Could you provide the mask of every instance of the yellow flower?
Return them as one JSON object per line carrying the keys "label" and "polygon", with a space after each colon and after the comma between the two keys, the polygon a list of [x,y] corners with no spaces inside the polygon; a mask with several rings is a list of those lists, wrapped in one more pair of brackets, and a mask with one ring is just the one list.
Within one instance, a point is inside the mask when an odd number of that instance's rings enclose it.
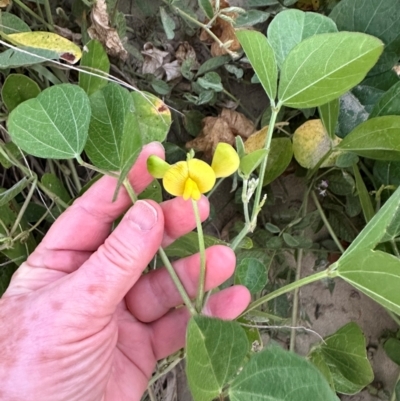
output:
{"label": "yellow flower", "polygon": [[226,177],[234,173],[238,169],[240,162],[239,156],[231,145],[224,143],[219,143],[216,148],[211,166],[201,160],[193,158],[189,155],[188,160],[178,162],[172,165],[170,165],[163,160],[156,156],[150,156],[147,162],[148,171],[156,178],[162,178],[164,187],[167,192],[175,196],[181,196],[186,200],[190,198],[195,200],[199,200],[202,194],[211,190],[214,186],[217,178]]}

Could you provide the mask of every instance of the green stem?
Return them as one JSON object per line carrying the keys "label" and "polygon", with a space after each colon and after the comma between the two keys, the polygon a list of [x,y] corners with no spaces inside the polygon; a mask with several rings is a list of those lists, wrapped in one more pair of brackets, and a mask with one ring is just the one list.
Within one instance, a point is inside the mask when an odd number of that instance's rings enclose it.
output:
{"label": "green stem", "polygon": [[72,159],[68,159],[67,161],[69,168],[71,172],[72,179],[75,185],[76,189],[78,193],[80,192],[82,188],[78,174],[74,163]]}
{"label": "green stem", "polygon": [[223,176],[221,179],[220,177],[212,189],[207,195],[207,198],[210,198],[217,188],[221,185],[224,180]]}
{"label": "green stem", "polygon": [[37,181],[35,177],[32,183],[31,187],[28,193],[22,206],[19,211],[18,215],[10,231],[10,236],[12,236],[18,227],[23,216],[29,204],[34,192],[36,188]]}
{"label": "green stem", "polygon": [[243,316],[247,313],[263,304],[272,300],[282,295],[292,291],[303,286],[328,277],[332,278],[337,276],[337,272],[332,269],[336,266],[331,264],[330,268],[299,280],[282,287],[270,293],[265,296],[260,298],[249,305],[247,309],[243,312],[241,316]]}
{"label": "green stem", "polygon": [[46,15],[48,22],[51,26],[54,26],[54,23],[51,11],[50,3],[49,0],[45,0],[44,3]]}
{"label": "green stem", "polygon": [[196,308],[199,314],[202,312],[203,306],[203,302],[205,289],[206,267],[206,262],[205,249],[204,238],[201,219],[200,220],[200,215],[197,201],[192,199],[192,205],[194,213],[197,229],[198,240],[199,244],[200,262],[200,271],[199,278],[197,295],[196,300]]}
{"label": "green stem", "polygon": [[133,204],[135,204],[138,199],[138,198],[132,186],[127,178],[125,178],[123,182],[124,186],[127,191],[130,198]]}
{"label": "green stem", "polygon": [[15,3],[22,9],[36,19],[43,24],[52,32],[54,31],[54,27],[48,23],[42,18],[33,11],[20,0],[14,0],[14,4]]}
{"label": "green stem", "polygon": [[242,196],[242,200],[244,212],[245,222],[246,223],[250,224],[249,207],[248,208],[249,203],[248,194],[247,196],[248,188],[248,179],[244,179],[243,181]]}
{"label": "green stem", "polygon": [[98,168],[97,167],[85,162],[80,156],[77,156],[76,159],[81,166],[82,164],[82,166],[97,172],[103,175],[107,175],[112,177],[114,178],[118,178],[119,176],[118,174]]}
{"label": "green stem", "polygon": [[396,381],[395,382],[393,391],[391,396],[390,401],[400,401],[400,400],[397,400],[396,395],[396,388],[397,384],[400,380],[400,373],[399,373]]}
{"label": "green stem", "polygon": [[314,191],[311,191],[311,195],[314,202],[317,208],[321,218],[323,221],[328,231],[338,248],[343,254],[345,251],[342,245],[337,237],[328,220],[317,197]]}
{"label": "green stem", "polygon": [[240,243],[247,234],[250,231],[251,227],[250,223],[246,223],[241,231],[234,239],[230,245],[231,250],[235,250]]}
{"label": "green stem", "polygon": [[191,315],[193,316],[198,314],[191,301],[184,287],[176,273],[163,248],[161,246],[158,251],[160,256],[176,287]]}
{"label": "green stem", "polygon": [[[299,293],[300,289],[299,287],[294,290],[293,300],[292,319],[291,327],[292,326],[290,338],[290,351],[294,352],[295,348],[296,335],[296,331],[295,326],[297,328],[298,322]],[[303,254],[303,249],[300,249],[298,252],[296,264],[296,269],[295,282],[299,281],[301,277],[302,264]],[[302,216],[303,218],[307,215],[308,199],[308,193],[306,193],[303,200],[302,207]],[[305,234],[303,229],[300,235]]]}

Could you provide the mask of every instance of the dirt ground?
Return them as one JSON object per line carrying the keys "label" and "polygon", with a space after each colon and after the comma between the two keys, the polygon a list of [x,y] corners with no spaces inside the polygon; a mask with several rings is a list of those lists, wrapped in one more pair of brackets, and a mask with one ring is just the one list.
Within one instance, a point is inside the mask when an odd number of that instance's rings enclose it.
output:
{"label": "dirt ground", "polygon": [[[300,324],[310,328],[323,337],[331,334],[349,322],[356,322],[362,329],[366,337],[368,354],[373,366],[375,377],[373,384],[369,388],[354,396],[341,396],[342,401],[367,401],[388,400],[398,375],[398,368],[384,353],[380,339],[385,330],[396,330],[397,326],[383,308],[338,278],[332,294],[324,283],[320,282],[312,284],[303,288],[300,293],[300,311],[302,315],[308,316],[309,322],[301,321]],[[272,187],[277,201],[271,212],[278,212],[300,203],[303,196],[304,187],[302,180],[293,175],[289,175],[278,180]],[[165,377],[163,383],[163,397],[158,399],[165,401],[192,401],[186,382],[182,364]],[[230,88],[231,92],[245,103],[247,108],[254,116],[258,116],[267,105],[267,99],[260,87],[254,85],[246,86],[238,84]],[[309,332],[299,331],[297,335],[296,350],[302,355],[307,355],[312,345],[320,341],[318,336]],[[219,233],[224,226],[234,217],[235,208],[225,208],[214,223],[215,233]],[[135,9],[135,2],[127,1],[121,1],[121,10],[132,15],[132,28],[137,29],[142,20],[135,17],[141,13]],[[226,203],[229,185],[220,189],[213,196],[213,202],[217,210]],[[305,254],[302,272],[303,277],[312,273],[315,257],[309,254]],[[241,5],[243,1],[231,1],[231,5]],[[152,4],[155,0],[149,0]],[[322,233],[327,237],[328,233]]]}

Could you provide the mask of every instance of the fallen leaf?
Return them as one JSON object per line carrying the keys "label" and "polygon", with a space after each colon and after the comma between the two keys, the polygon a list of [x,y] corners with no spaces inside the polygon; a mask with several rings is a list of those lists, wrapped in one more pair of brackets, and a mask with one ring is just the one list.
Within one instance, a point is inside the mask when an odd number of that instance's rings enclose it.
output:
{"label": "fallen leaf", "polygon": [[107,53],[114,57],[118,57],[123,60],[126,60],[128,56],[128,52],[126,51],[116,30],[110,26],[106,3],[105,0],[97,0],[92,9],[91,16],[92,24],[88,31],[88,33],[91,39],[95,39],[100,41],[106,49]]}
{"label": "fallen leaf", "polygon": [[223,119],[219,117],[207,117],[202,120],[203,127],[201,132],[195,139],[191,141],[186,143],[186,148],[192,148],[196,151],[202,151],[207,159],[211,159],[213,153],[218,143],[223,142],[234,145],[235,141],[235,136],[232,132],[230,128],[228,123]]}
{"label": "fallen leaf", "polygon": [[240,135],[244,139],[249,137],[255,132],[255,127],[253,123],[243,114],[234,110],[224,108],[219,116],[227,122],[232,132],[235,136]]}
{"label": "fallen leaf", "polygon": [[145,49],[141,52],[144,56],[144,62],[142,68],[142,74],[153,74],[156,78],[160,79],[164,76],[164,71],[162,65],[169,62],[171,57],[169,52],[160,50],[155,47],[152,43],[149,42],[144,44],[143,49]]}
{"label": "fallen leaf", "polygon": [[178,78],[182,76],[181,71],[181,65],[179,61],[178,60],[174,60],[173,62],[165,64],[161,67],[164,69],[166,76],[166,81],[168,82]]}
{"label": "fallen leaf", "polygon": [[9,5],[10,1],[11,0],[0,0],[0,6],[1,8],[6,7]]}
{"label": "fallen leaf", "polygon": [[188,59],[193,61],[191,65],[191,69],[196,70],[198,69],[200,65],[197,59],[196,53],[193,47],[187,42],[182,42],[179,46],[175,53],[176,58],[180,63],[181,64]]}

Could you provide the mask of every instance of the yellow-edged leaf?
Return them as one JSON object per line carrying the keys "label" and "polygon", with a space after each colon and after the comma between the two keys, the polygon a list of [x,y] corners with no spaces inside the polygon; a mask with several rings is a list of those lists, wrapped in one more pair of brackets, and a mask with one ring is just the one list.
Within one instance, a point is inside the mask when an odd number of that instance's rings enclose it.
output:
{"label": "yellow-edged leaf", "polygon": [[49,32],[22,32],[20,33],[12,34],[8,35],[9,41],[17,45],[54,51],[59,54],[60,59],[64,60],[71,64],[75,63],[82,57],[82,51],[78,46],[69,40],[57,34]]}

